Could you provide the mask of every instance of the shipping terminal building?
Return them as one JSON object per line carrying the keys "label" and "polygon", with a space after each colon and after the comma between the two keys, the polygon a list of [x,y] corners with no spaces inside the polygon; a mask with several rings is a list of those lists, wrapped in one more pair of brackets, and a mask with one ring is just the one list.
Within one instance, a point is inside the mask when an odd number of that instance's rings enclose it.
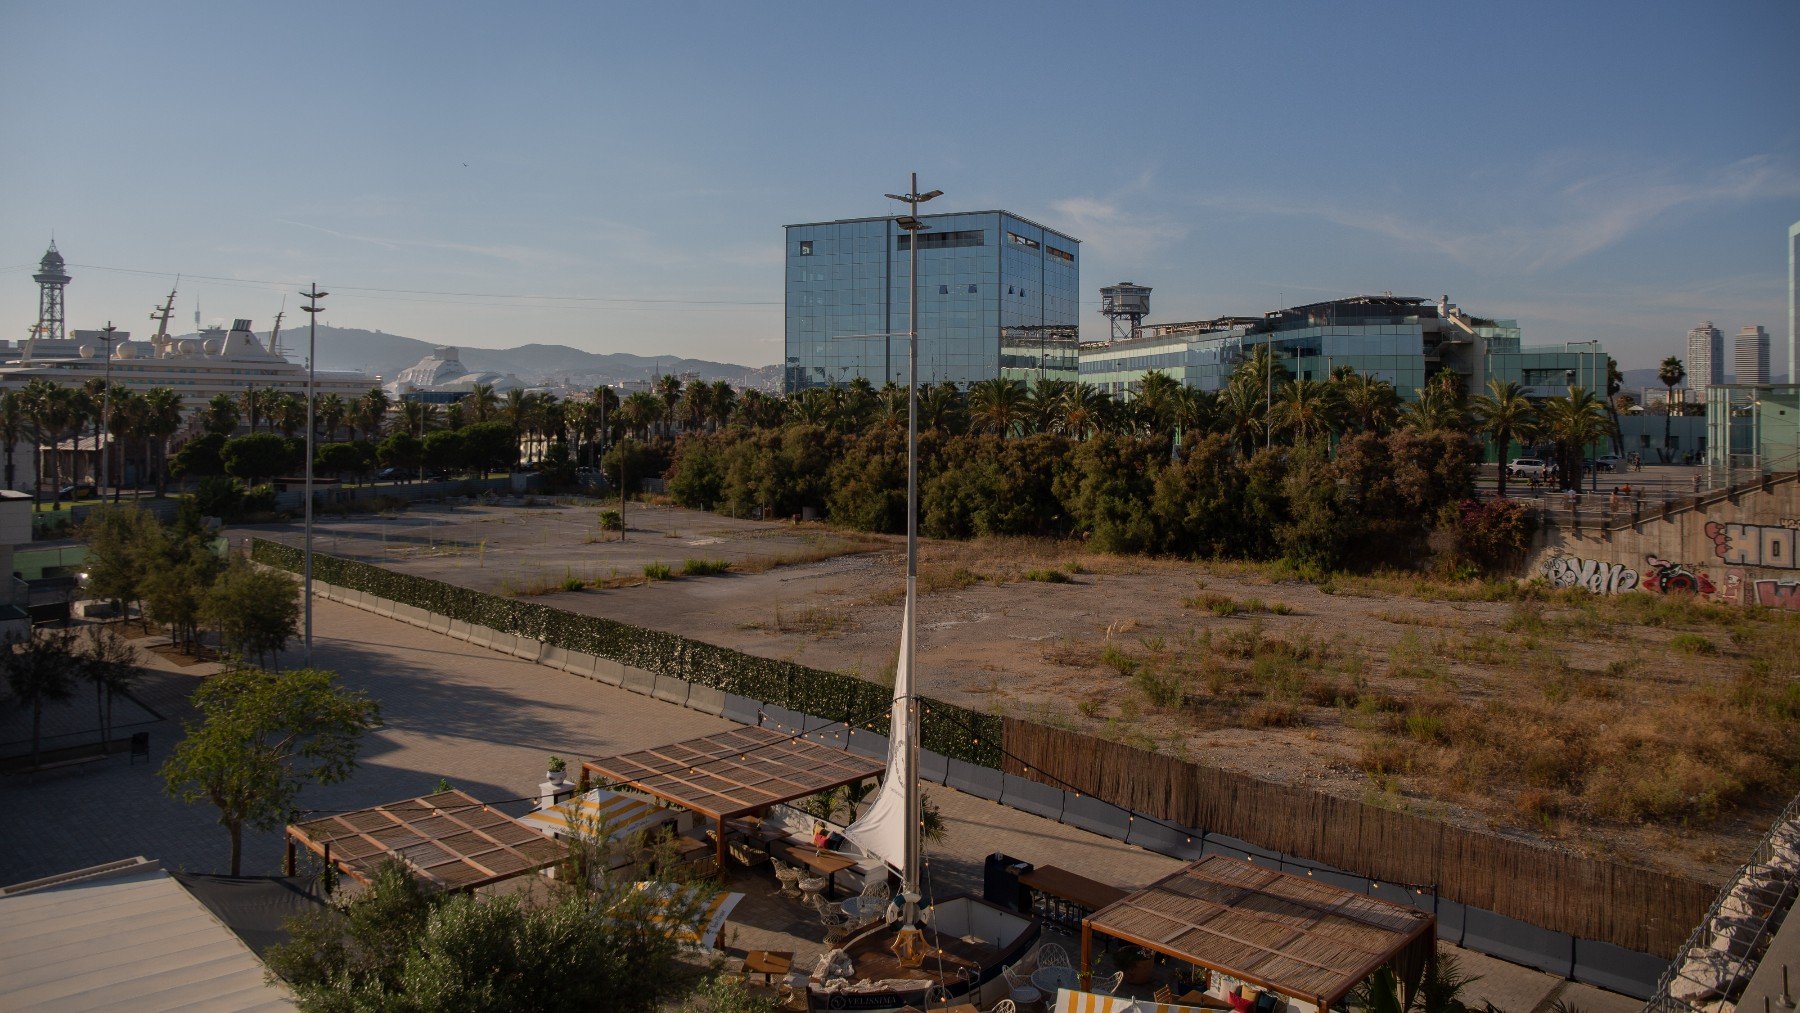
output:
{"label": "shipping terminal building", "polygon": [[[1033,383],[1043,379],[1073,380],[1077,378],[1080,241],[1007,211],[919,215],[926,229],[918,234],[919,378],[922,384],[952,383],[962,389],[979,380],[1005,376]],[[878,388],[890,381],[903,385],[907,377],[911,236],[889,216],[786,226],[784,387],[788,393],[847,384],[861,377]]]}

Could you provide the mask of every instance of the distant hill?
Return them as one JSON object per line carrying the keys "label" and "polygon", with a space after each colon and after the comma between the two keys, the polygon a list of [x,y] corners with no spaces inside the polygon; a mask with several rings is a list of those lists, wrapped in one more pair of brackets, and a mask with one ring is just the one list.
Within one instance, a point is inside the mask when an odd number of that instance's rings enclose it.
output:
{"label": "distant hill", "polygon": [[[505,350],[457,346],[461,360],[470,370],[512,373],[531,383],[567,378],[583,385],[606,381],[648,379],[660,373],[696,372],[707,382],[720,379],[742,384],[748,376],[753,383],[776,366],[759,367],[670,356],[648,357],[625,352],[597,353],[562,345],[532,343]],[[438,343],[377,331],[321,325],[317,332],[319,368],[363,371],[389,379],[431,353]],[[304,361],[305,332],[285,330],[281,336],[285,354],[294,361]],[[266,341],[266,330],[257,336]]]}

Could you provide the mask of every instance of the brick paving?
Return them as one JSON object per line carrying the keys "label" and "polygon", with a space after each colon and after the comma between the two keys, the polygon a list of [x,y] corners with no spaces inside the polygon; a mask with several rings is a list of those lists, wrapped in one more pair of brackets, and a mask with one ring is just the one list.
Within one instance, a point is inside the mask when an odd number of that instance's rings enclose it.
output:
{"label": "brick paving", "polygon": [[[533,795],[550,753],[577,760],[725,730],[733,723],[490,651],[331,601],[316,604],[316,663],[337,671],[347,684],[368,690],[382,705],[385,727],[366,740],[359,769],[349,783],[308,789],[300,804],[317,808],[351,808],[432,791],[440,777],[486,801]],[[150,725],[153,763],[131,766],[124,754],[74,768],[0,779],[0,883],[15,882],[139,854],[161,859],[172,869],[225,872],[227,839],[208,806],[180,804],[164,796],[156,770],[179,734],[179,715],[164,711],[164,720]],[[1177,861],[945,788],[928,788],[946,820],[947,838],[933,849],[929,883],[938,894],[980,890],[982,857],[997,850],[1043,865],[1054,864],[1125,887],[1140,886],[1179,866]],[[733,919],[731,933],[737,945],[796,949],[793,934],[822,935],[792,908],[773,899],[773,879],[744,872],[731,885],[749,894]],[[1473,989],[1477,998],[1506,996],[1513,1011],[1546,1006],[1563,985],[1556,977],[1479,957],[1484,980]],[[243,870],[250,875],[277,872],[282,853],[280,831],[246,832]],[[159,697],[198,683],[213,667],[180,668],[150,656]],[[1580,1005],[1591,1013],[1621,1013],[1635,1002],[1586,988]],[[500,807],[517,814],[529,807],[517,802]],[[802,956],[818,950],[801,944]]]}

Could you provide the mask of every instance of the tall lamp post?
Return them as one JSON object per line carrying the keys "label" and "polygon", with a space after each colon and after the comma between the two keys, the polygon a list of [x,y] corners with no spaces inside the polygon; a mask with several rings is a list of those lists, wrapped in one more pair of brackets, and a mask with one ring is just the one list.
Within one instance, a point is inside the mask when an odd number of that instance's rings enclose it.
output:
{"label": "tall lamp post", "polygon": [[110,436],[109,426],[110,404],[110,359],[116,327],[109,320],[102,330],[104,335],[102,339],[105,344],[105,357],[102,404],[100,420],[100,431],[97,435],[96,452],[99,459],[99,480],[95,491],[97,497],[102,504],[105,500],[105,486],[109,476],[108,455],[104,447]]}
{"label": "tall lamp post", "polygon": [[322,311],[319,301],[329,293],[319,290],[315,281],[308,290],[299,293],[310,302],[303,309],[308,315],[309,328],[304,461],[304,548],[303,571],[304,643],[305,664],[311,668],[313,661],[313,611],[312,578],[314,493],[314,444],[316,388],[316,314]]}
{"label": "tall lamp post", "polygon": [[920,865],[919,787],[917,777],[917,754],[919,731],[919,705],[916,693],[912,693],[913,661],[916,637],[913,626],[917,563],[917,478],[918,296],[917,255],[919,234],[927,228],[917,217],[918,205],[942,195],[941,189],[919,193],[916,173],[912,174],[907,195],[886,194],[886,198],[907,203],[909,212],[895,219],[897,227],[909,233],[908,404],[908,448],[906,546],[906,628],[900,668],[907,679],[905,784],[906,818],[902,895],[904,932],[917,933],[921,892]]}

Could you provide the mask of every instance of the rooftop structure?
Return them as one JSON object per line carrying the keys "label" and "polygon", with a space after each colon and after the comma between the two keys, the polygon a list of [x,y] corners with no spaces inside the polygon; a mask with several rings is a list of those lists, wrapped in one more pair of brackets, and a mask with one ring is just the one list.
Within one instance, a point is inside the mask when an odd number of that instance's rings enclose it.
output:
{"label": "rooftop structure", "polygon": [[468,395],[479,385],[490,387],[496,394],[503,395],[512,390],[522,390],[527,386],[513,374],[488,371],[471,371],[460,361],[458,348],[439,346],[415,364],[401,371],[394,381],[384,386],[388,393],[396,399],[447,402],[458,400]]}
{"label": "rooftop structure", "polygon": [[1388,381],[1409,399],[1434,376],[1446,372],[1458,375],[1469,392],[1481,390],[1491,377],[1520,383],[1530,397],[1562,394],[1571,383],[1597,391],[1606,380],[1606,357],[1596,342],[1581,342],[1538,348],[1523,348],[1517,322],[1472,315],[1443,298],[1436,302],[1384,293],[1288,307],[1257,316],[1227,316],[1203,320],[1143,325],[1134,339],[1081,346],[1080,379],[1114,394],[1131,394],[1150,370],[1159,370],[1188,385],[1206,390],[1222,389],[1239,363],[1258,346],[1272,347],[1276,361],[1296,379],[1323,380],[1340,366]]}
{"label": "rooftop structure", "polygon": [[[1079,241],[1004,210],[919,216],[927,229],[919,233],[919,379],[926,384],[947,382],[961,386],[1002,375],[1028,381],[1075,377],[1079,298]],[[864,380],[876,386],[906,379],[911,238],[891,217],[878,217],[786,226],[786,324],[785,389],[791,392]]]}
{"label": "rooftop structure", "polygon": [[288,827],[290,859],[296,842],[324,858],[360,882],[370,883],[383,863],[397,860],[405,864],[417,877],[444,890],[470,890],[536,871],[566,858],[566,850],[525,825],[458,790],[453,790],[302,822]]}
{"label": "rooftop structure", "polygon": [[74,1010],[101,1009],[200,1009],[271,1010],[295,1008],[288,990],[265,979],[265,967],[247,945],[155,861],[138,858],[0,889],[0,1008]]}
{"label": "rooftop structure", "polygon": [[64,308],[63,289],[72,280],[65,268],[65,261],[52,240],[48,249],[40,261],[39,270],[32,278],[40,285],[40,295],[38,321],[31,335],[34,340],[40,337],[60,342],[64,337]]}

